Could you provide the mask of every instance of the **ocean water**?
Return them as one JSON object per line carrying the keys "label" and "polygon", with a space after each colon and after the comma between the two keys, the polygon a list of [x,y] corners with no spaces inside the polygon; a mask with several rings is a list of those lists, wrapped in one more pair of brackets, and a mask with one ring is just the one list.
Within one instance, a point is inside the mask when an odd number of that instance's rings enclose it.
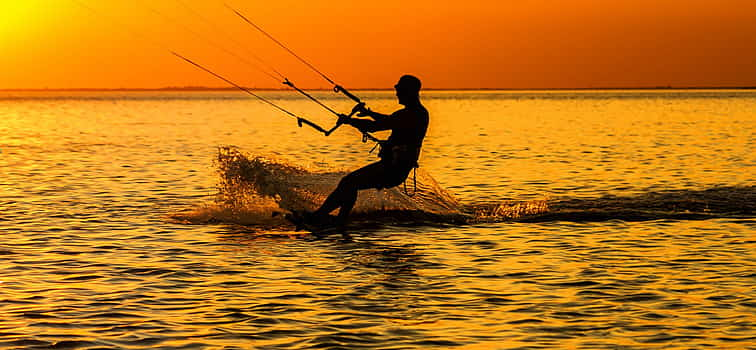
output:
{"label": "ocean water", "polygon": [[[604,91],[428,91],[422,96],[432,118],[422,156],[416,196],[409,197],[402,188],[362,192],[349,242],[336,237],[315,239],[290,227],[272,212],[317,205],[343,173],[376,159],[357,132],[344,126],[327,138],[263,104],[234,92],[1,92],[0,101],[0,348],[153,349],[440,349],[756,349],[756,155],[756,92],[747,90]],[[290,92],[263,92],[265,96],[326,126],[334,121],[315,105]],[[390,112],[398,108],[391,92],[359,92],[374,110]],[[340,111],[351,109],[349,102],[330,92],[315,93]]]}

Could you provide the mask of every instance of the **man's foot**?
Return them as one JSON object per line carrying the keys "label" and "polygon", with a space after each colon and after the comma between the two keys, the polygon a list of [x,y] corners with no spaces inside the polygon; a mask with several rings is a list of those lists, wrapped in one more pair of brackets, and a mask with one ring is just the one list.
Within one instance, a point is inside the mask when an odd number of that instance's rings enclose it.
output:
{"label": "man's foot", "polygon": [[302,230],[304,229],[314,231],[325,229],[333,227],[335,223],[332,217],[329,215],[325,217],[318,215],[314,212],[293,210],[291,213],[285,215],[285,218],[296,226],[296,230]]}
{"label": "man's foot", "polygon": [[322,220],[319,215],[318,216],[315,212],[303,211],[301,214],[304,223],[308,225],[315,226],[322,226]]}
{"label": "man's foot", "polygon": [[300,211],[292,210],[291,212],[284,215],[284,218],[290,222],[295,225],[295,230],[299,231],[306,228],[305,211]]}

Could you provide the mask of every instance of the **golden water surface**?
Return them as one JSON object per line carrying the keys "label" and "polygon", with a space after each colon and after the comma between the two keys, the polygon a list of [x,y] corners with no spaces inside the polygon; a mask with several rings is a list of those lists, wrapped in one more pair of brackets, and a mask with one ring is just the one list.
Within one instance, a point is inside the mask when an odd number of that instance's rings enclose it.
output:
{"label": "golden water surface", "polygon": [[[176,213],[214,202],[218,177],[214,163],[218,146],[233,145],[251,154],[274,155],[292,164],[353,169],[374,159],[356,131],[343,127],[327,139],[267,106],[231,92],[2,92],[0,106],[0,348],[48,348],[115,349],[127,348],[396,349],[429,348],[492,349],[756,349],[756,237],[754,164],[756,94],[751,91],[560,91],[556,92],[432,91],[423,95],[432,119],[420,166],[463,203],[550,200],[580,212],[534,222],[495,222],[461,225],[374,225],[354,233],[351,243],[329,238],[314,241],[295,235],[224,222],[189,226],[166,219]],[[326,125],[334,121],[307,101],[287,92],[263,93],[275,101]],[[375,110],[389,112],[398,108],[390,92],[364,92],[359,95]],[[317,93],[341,111],[352,106],[329,92]],[[642,218],[615,214],[639,209],[650,215]]]}

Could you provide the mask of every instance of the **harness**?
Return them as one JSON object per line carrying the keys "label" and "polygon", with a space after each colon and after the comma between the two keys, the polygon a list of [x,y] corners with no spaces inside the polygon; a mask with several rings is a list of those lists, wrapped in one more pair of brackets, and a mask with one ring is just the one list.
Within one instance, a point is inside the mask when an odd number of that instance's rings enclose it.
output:
{"label": "harness", "polygon": [[[389,166],[397,166],[397,155],[403,148],[405,153],[410,151],[406,149],[412,146],[406,145],[391,146],[391,150],[386,149],[388,142],[387,140],[375,140],[376,142],[369,152],[370,155],[374,150],[380,146],[380,149],[378,155],[384,162],[388,157]],[[412,193],[408,189],[407,180],[409,177],[409,173],[403,182],[403,189],[405,194],[409,197],[413,197],[417,192],[417,168],[419,168],[419,163],[416,158],[419,157],[420,147],[413,147],[415,149],[416,155],[412,155],[414,159],[411,167],[413,188]],[[367,142],[367,139],[363,137],[363,142]],[[397,149],[401,149],[398,152]]]}

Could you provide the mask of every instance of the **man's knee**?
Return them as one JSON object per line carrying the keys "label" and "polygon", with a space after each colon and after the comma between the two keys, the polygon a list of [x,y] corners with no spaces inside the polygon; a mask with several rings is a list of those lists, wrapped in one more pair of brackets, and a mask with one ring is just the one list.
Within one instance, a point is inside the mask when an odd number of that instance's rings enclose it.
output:
{"label": "man's knee", "polygon": [[356,189],[357,187],[357,178],[354,173],[350,173],[342,178],[339,183],[337,187],[344,189]]}

